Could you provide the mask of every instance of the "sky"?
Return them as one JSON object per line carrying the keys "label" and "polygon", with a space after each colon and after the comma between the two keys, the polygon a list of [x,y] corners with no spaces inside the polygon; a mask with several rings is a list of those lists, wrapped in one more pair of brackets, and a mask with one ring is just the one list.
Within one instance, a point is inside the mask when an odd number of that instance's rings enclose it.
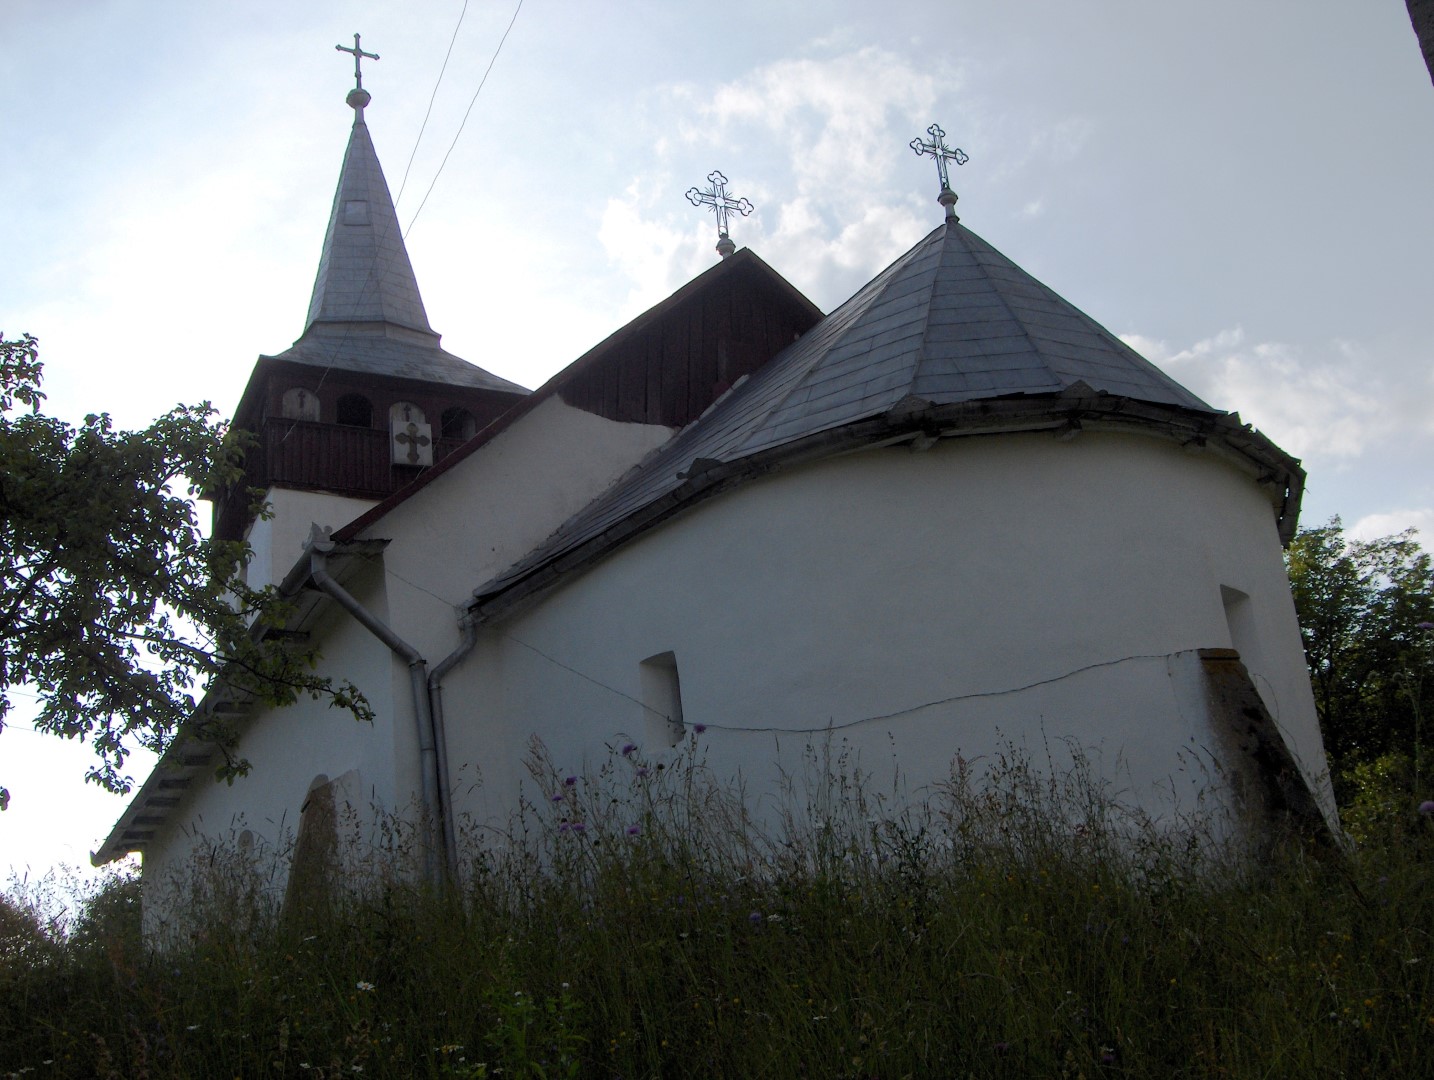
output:
{"label": "sky", "polygon": [[[970,161],[951,170],[963,223],[1215,406],[1237,412],[1306,464],[1305,525],[1338,516],[1366,538],[1416,526],[1434,544],[1434,296],[1428,262],[1434,250],[1434,93],[1401,0],[1207,0],[1197,5],[1134,0],[911,0],[897,3],[730,0],[720,5],[494,0],[249,0],[241,5],[172,0],[5,0],[1,7],[0,332],[38,336],[51,413],[73,420],[100,410],[135,428],[182,401],[233,410],[257,355],[283,351],[301,332],[349,126],[353,60],[333,48],[363,34],[368,125],[394,195],[429,318],[447,350],[532,388],[714,262],[715,221],[682,197],[716,168],[757,208],[730,231],[824,310],[832,309],[941,222],[934,165],[906,145],[936,122]],[[33,699],[21,698],[0,741],[0,779],[14,799],[0,818],[0,873],[36,876],[55,864],[84,865],[126,803],[82,782],[89,750],[26,730]],[[135,755],[132,774],[142,781],[152,759]]]}

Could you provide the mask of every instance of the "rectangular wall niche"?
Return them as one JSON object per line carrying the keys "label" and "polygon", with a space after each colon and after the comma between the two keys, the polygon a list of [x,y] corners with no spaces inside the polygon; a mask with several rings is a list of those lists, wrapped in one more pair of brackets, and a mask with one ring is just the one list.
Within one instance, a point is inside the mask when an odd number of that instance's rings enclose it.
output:
{"label": "rectangular wall niche", "polygon": [[685,734],[678,669],[674,653],[669,651],[654,655],[640,663],[640,685],[645,727],[648,741],[655,745],[674,747],[680,743]]}

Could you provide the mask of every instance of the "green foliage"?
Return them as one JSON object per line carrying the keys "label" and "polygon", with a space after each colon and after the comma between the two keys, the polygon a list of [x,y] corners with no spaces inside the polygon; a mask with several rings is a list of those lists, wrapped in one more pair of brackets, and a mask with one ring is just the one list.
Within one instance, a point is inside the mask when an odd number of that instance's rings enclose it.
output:
{"label": "green foliage", "polygon": [[1413,758],[1415,778],[1422,772],[1424,695],[1434,682],[1434,564],[1409,531],[1367,542],[1346,538],[1338,517],[1323,526],[1301,531],[1287,551],[1287,561],[1326,749],[1333,762],[1338,795],[1344,804],[1352,795],[1343,774],[1394,752]]}
{"label": "green foliage", "polygon": [[70,947],[78,949],[99,949],[111,954],[138,955],[142,952],[141,929],[141,889],[139,873],[135,871],[121,871],[103,879],[84,899],[77,919],[67,936]]}
{"label": "green foliage", "polygon": [[60,954],[58,929],[23,895],[0,895],[0,970],[37,969],[57,959]]}
{"label": "green foliage", "polygon": [[[330,919],[303,928],[274,916],[255,924],[249,902],[195,913],[186,939],[141,956],[66,946],[61,962],[0,969],[0,1076],[615,1077],[1107,1077],[1434,1076],[1434,958],[1429,951],[1434,902],[1427,885],[1434,821],[1414,818],[1396,843],[1373,843],[1345,862],[1314,854],[1292,837],[1257,866],[1231,860],[1201,823],[1163,834],[1122,808],[1087,769],[1052,778],[1018,759],[992,762],[984,781],[962,765],[928,807],[891,816],[850,764],[793,801],[797,830],[767,837],[734,812],[733,792],[716,790],[693,760],[665,769],[620,753],[599,775],[567,779],[538,761],[539,800],[514,825],[508,848],[477,847],[460,898],[389,882],[336,903]],[[221,897],[228,885],[196,890]]]}
{"label": "green foliage", "polygon": [[[23,684],[40,695],[39,730],[89,741],[97,757],[86,778],[118,793],[130,789],[123,765],[133,743],[160,752],[195,710],[195,692],[220,675],[242,697],[282,704],[303,693],[329,698],[365,718],[368,707],[349,684],[337,686],[313,674],[311,651],[269,633],[282,625],[288,607],[273,589],[251,590],[241,578],[247,547],[204,537],[194,499],[240,480],[243,443],[220,423],[209,404],[177,407],[141,431],[116,430],[107,414],[91,414],[77,428],[42,412],[41,369],[34,337],[0,342],[0,678],[0,725],[10,709],[9,690]],[[188,731],[229,751],[233,735],[217,723],[194,720]],[[225,755],[229,774],[245,770],[245,762]]]}

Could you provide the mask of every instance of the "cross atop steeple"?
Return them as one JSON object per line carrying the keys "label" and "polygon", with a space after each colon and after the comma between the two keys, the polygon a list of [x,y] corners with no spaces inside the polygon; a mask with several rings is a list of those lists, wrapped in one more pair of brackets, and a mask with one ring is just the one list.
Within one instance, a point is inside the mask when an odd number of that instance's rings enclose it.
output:
{"label": "cross atop steeple", "polygon": [[354,56],[356,89],[362,91],[361,66],[361,58],[368,58],[376,61],[381,58],[376,54],[363,51],[360,46],[360,34],[356,32],[354,36],[354,46],[350,48],[335,44],[336,51],[346,52]]}
{"label": "cross atop steeple", "polygon": [[926,131],[931,137],[931,142],[924,142],[918,136],[908,144],[918,156],[931,156],[936,159],[941,187],[937,201],[946,208],[946,217],[951,220],[959,220],[953,209],[958,196],[950,188],[947,160],[955,160],[958,165],[963,165],[969,160],[968,156],[959,148],[953,150],[944,143],[945,132],[938,124],[932,124]]}
{"label": "cross atop steeple", "polygon": [[717,215],[719,239],[716,249],[723,258],[732,254],[736,249],[728,234],[728,215],[733,209],[743,216],[751,215],[755,207],[746,198],[734,199],[726,193],[727,178],[719,171],[715,170],[708,175],[709,189],[704,192],[694,186],[685,193],[688,200],[695,206],[708,206]]}

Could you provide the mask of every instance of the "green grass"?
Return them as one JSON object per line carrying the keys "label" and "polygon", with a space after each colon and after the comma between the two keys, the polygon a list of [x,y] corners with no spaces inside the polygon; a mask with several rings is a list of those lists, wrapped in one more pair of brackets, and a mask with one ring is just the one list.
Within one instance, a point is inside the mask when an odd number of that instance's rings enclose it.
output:
{"label": "green grass", "polygon": [[114,885],[88,920],[66,932],[27,921],[24,897],[12,897],[0,935],[0,1075],[158,1077],[362,1076],[551,1077],[1241,1077],[1434,1076],[1434,905],[1430,885],[1434,822],[1411,813],[1345,856],[1291,837],[1250,859],[1220,849],[1197,822],[1161,833],[1118,807],[1080,766],[1056,784],[1008,761],[981,787],[962,774],[919,812],[891,813],[841,761],[822,761],[823,784],[803,787],[779,839],[746,822],[739,800],[692,763],[639,776],[641,763],[617,753],[603,774],[566,785],[537,754],[538,804],[525,807],[504,853],[475,858],[458,893],[435,896],[394,882],[282,916],[253,895],[195,915],[188,938],[156,952],[139,946],[130,885]]}

